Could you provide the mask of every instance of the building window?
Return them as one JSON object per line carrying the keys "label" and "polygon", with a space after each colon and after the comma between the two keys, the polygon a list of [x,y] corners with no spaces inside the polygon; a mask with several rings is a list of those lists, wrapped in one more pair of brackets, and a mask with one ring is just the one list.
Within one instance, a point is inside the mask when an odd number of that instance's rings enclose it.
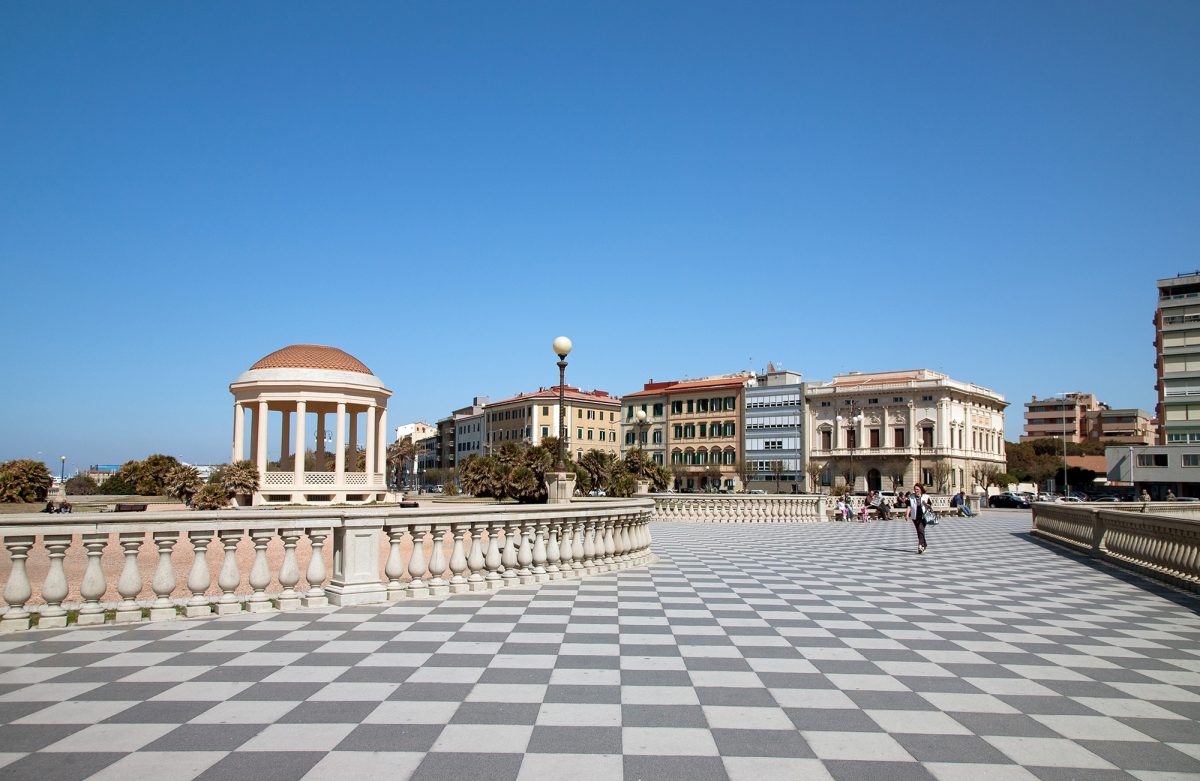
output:
{"label": "building window", "polygon": [[577,439],[582,441],[583,437],[583,429],[578,427],[577,432]]}
{"label": "building window", "polygon": [[1141,468],[1156,468],[1168,466],[1168,455],[1164,453],[1151,453],[1147,454],[1137,454],[1137,466]]}
{"label": "building window", "polygon": [[699,437],[704,439],[707,435],[707,424],[702,421],[699,425]]}
{"label": "building window", "polygon": [[587,430],[587,439],[589,440],[593,440],[594,438],[594,429],[590,428],[588,429]]}
{"label": "building window", "polygon": [[867,404],[872,405],[877,405],[880,403],[879,402],[878,398],[868,398],[867,403]]}
{"label": "building window", "polygon": [[627,407],[627,412],[626,419],[631,420],[634,415],[634,408],[632,404]]}
{"label": "building window", "polygon": [[694,413],[695,409],[695,405],[694,400],[690,399],[687,402],[687,413],[690,414]]}
{"label": "building window", "polygon": [[707,413],[709,410],[709,403],[708,399],[700,399],[696,401],[697,408],[697,412],[702,413]]}
{"label": "building window", "polygon": [[[820,432],[821,436],[821,448],[825,450],[832,449],[832,430],[823,430]],[[824,485],[828,485],[828,483],[823,483]]]}
{"label": "building window", "polygon": [[904,402],[904,398],[902,397],[893,397],[892,400],[893,403],[902,403]]}
{"label": "building window", "polygon": [[655,430],[653,433],[653,444],[662,444],[662,430]]}
{"label": "building window", "polygon": [[[820,405],[822,407],[830,407],[831,405],[831,401],[822,401]],[[828,483],[823,483],[824,485],[828,485]]]}
{"label": "building window", "polygon": [[1167,440],[1168,444],[1183,444],[1187,442],[1187,434],[1181,433],[1169,433],[1167,436]]}
{"label": "building window", "polygon": [[549,414],[549,407],[547,406],[542,406],[542,410],[541,414],[544,416],[548,416]]}
{"label": "building window", "polygon": [[893,443],[894,447],[899,448],[905,447],[905,429],[901,427],[896,427],[893,432]]}
{"label": "building window", "polygon": [[922,395],[921,397],[921,401],[930,402],[934,401],[934,396],[932,395]]}
{"label": "building window", "polygon": [[599,429],[599,441],[605,441],[605,437],[606,433],[605,430],[601,429],[600,431]]}
{"label": "building window", "polygon": [[922,445],[925,447],[931,447],[934,445],[933,434],[933,427],[922,427]]}
{"label": "building window", "polygon": [[664,406],[662,403],[657,403],[653,405],[653,417],[663,417]]}
{"label": "building window", "polygon": [[724,425],[724,437],[731,437],[735,436],[735,424],[731,422],[726,422]]}
{"label": "building window", "polygon": [[1184,454],[1182,458],[1182,465],[1185,467],[1200,467],[1200,454]]}
{"label": "building window", "polygon": [[682,401],[672,401],[672,414],[682,414]]}

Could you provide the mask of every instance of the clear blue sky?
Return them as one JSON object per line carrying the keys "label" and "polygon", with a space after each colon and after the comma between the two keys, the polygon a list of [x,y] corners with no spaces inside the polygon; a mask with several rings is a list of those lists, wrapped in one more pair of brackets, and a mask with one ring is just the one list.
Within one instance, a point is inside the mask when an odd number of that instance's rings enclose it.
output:
{"label": "clear blue sky", "polygon": [[568,381],[625,394],[645,382],[777,364],[823,380],[840,371],[930,367],[1006,394],[1010,439],[1019,434],[1021,405],[1031,394],[1089,390],[1112,405],[1152,408],[1154,279],[1200,268],[1200,10],[1198,2],[1089,2],[852,3],[556,2],[534,3],[5,3],[0,6],[0,258],[4,271],[1,458],[69,456],[69,468],[168,452],[195,463],[227,460],[231,425],[229,382],[261,356],[292,342],[332,343],[363,359],[394,391],[389,420],[435,419],[479,394],[497,398],[557,381],[550,341],[562,332],[575,340]]}

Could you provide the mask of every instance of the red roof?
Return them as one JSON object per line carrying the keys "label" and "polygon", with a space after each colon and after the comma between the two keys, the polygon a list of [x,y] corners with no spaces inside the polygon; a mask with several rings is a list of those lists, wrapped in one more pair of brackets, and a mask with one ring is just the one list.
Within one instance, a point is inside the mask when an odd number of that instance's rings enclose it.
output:
{"label": "red roof", "polygon": [[323,345],[300,344],[286,347],[276,351],[262,358],[252,366],[250,370],[281,368],[316,369],[355,372],[371,375],[371,370],[355,357],[337,348]]}
{"label": "red roof", "polygon": [[722,377],[708,379],[647,383],[641,391],[626,394],[623,398],[627,399],[637,397],[682,393],[724,388],[739,388],[745,385],[746,379],[737,377]]}
{"label": "red roof", "polygon": [[[586,392],[574,387],[566,386],[564,390],[564,396],[565,400],[620,407],[620,399],[612,396],[606,391],[596,390]],[[538,391],[521,394],[485,405],[487,408],[519,401],[548,400],[557,402],[559,394],[559,386],[554,386],[550,388],[543,388]]]}

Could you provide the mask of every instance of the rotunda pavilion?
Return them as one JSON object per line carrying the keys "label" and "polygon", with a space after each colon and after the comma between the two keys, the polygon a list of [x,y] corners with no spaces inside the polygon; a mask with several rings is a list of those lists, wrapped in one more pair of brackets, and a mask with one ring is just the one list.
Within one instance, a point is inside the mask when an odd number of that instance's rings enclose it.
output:
{"label": "rotunda pavilion", "polygon": [[384,500],[386,493],[387,400],[391,393],[363,362],[336,347],[301,344],[285,347],[260,359],[229,386],[235,400],[232,460],[251,459],[260,473],[260,489],[253,497],[253,504],[319,504]]}

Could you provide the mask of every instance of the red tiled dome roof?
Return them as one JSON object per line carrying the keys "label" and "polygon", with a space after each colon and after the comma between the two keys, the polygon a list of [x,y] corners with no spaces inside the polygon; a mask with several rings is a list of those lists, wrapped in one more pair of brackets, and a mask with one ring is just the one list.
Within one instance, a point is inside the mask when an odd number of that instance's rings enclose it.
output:
{"label": "red tiled dome roof", "polygon": [[314,369],[355,372],[374,376],[371,370],[355,357],[335,347],[309,344],[287,346],[264,357],[251,366],[251,370],[285,368]]}

